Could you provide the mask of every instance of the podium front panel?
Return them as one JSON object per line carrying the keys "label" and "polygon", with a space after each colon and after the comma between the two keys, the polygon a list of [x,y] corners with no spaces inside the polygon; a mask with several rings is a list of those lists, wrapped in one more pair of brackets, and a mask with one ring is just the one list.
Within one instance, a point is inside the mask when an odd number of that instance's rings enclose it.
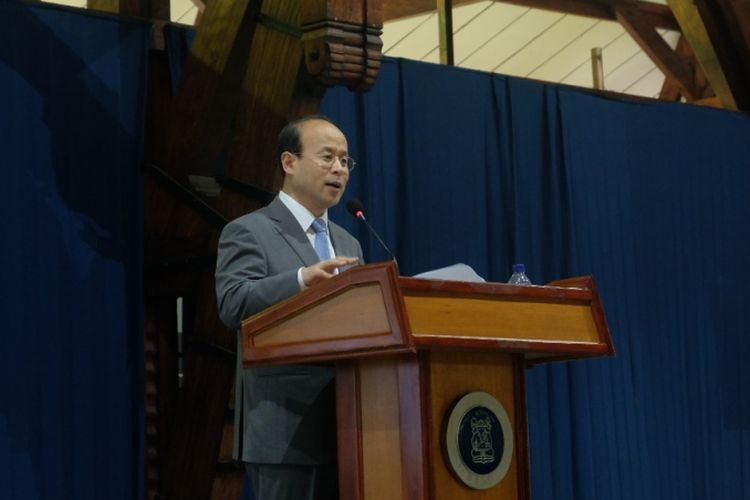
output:
{"label": "podium front panel", "polygon": [[[431,453],[431,465],[428,477],[431,484],[432,500],[479,500],[502,499],[525,500],[529,498],[526,484],[528,459],[525,412],[525,395],[523,389],[523,361],[521,356],[494,352],[479,353],[440,351],[423,352],[423,365],[429,374],[424,387],[428,388],[426,407],[429,412]],[[446,419],[453,404],[464,395],[478,392],[486,393],[498,401],[507,414],[512,432],[512,443],[505,443],[506,449],[510,448],[511,458],[509,468],[499,483],[486,489],[477,489],[467,486],[452,470],[445,448],[446,434],[454,430],[446,428]]]}
{"label": "podium front panel", "polygon": [[457,337],[482,337],[507,340],[530,341],[546,341],[597,344],[600,338],[588,304],[584,302],[575,303],[549,300],[536,300],[500,297],[464,297],[431,295],[405,294],[404,299],[408,311],[412,333],[416,337],[431,335],[443,335]]}

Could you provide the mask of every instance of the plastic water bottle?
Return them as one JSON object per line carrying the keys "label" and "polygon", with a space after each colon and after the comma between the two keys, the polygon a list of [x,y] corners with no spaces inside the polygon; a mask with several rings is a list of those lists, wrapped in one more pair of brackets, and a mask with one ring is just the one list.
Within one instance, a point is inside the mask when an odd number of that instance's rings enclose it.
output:
{"label": "plastic water bottle", "polygon": [[528,285],[532,284],[531,282],[525,273],[525,265],[521,263],[517,263],[512,265],[512,274],[508,282],[510,284],[524,285]]}

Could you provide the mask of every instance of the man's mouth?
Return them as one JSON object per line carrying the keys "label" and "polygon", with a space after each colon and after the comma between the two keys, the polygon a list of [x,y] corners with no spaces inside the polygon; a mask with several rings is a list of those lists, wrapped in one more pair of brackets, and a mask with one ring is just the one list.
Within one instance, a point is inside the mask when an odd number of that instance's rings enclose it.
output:
{"label": "man's mouth", "polygon": [[343,187],[343,183],[339,181],[328,181],[324,184],[326,184],[326,186],[332,187],[337,189],[341,189]]}

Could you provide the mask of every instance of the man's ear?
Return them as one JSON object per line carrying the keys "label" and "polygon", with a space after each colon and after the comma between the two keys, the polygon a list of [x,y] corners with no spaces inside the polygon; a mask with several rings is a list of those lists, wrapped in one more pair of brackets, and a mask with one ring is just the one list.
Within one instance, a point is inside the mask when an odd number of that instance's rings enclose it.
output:
{"label": "man's ear", "polygon": [[290,152],[286,151],[281,154],[281,163],[283,170],[285,174],[293,173],[297,163],[298,157]]}

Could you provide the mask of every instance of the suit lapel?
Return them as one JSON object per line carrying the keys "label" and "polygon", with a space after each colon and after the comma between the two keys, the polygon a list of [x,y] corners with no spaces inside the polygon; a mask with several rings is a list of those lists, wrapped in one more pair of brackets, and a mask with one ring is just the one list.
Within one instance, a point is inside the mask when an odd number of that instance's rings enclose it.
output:
{"label": "suit lapel", "polygon": [[267,206],[267,213],[270,219],[274,221],[276,230],[298,256],[305,266],[310,266],[319,261],[318,257],[306,234],[302,229],[297,221],[287,207],[277,197]]}
{"label": "suit lapel", "polygon": [[[332,242],[337,256],[359,257],[361,265],[364,262],[356,244],[356,241],[342,228],[334,223],[329,222]],[[339,272],[345,271],[359,264],[354,264],[339,268]]]}
{"label": "suit lapel", "polygon": [[329,226],[331,239],[334,250],[337,256],[355,256],[353,252],[354,250],[350,248],[347,248],[347,241],[344,237],[343,229],[331,222],[329,222]]}

